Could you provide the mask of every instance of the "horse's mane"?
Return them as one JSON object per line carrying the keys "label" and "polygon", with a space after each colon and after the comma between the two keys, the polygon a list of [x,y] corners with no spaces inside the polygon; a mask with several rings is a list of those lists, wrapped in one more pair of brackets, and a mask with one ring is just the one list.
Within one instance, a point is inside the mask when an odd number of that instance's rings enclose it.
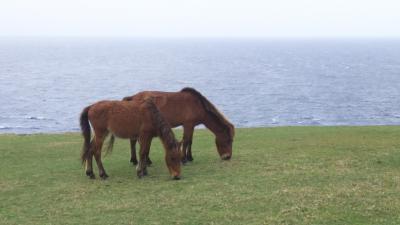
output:
{"label": "horse's mane", "polygon": [[216,107],[205,97],[199,92],[193,88],[187,87],[186,87],[181,90],[181,92],[186,92],[190,93],[195,96],[199,99],[205,111],[211,115],[225,127],[228,133],[230,138],[233,140],[234,134],[234,127]]}
{"label": "horse's mane", "polygon": [[144,100],[147,107],[151,114],[153,125],[156,127],[158,136],[159,136],[167,150],[171,149],[176,148],[177,144],[177,142],[173,133],[170,125],[169,124],[164,118],[154,103],[152,98],[148,98]]}

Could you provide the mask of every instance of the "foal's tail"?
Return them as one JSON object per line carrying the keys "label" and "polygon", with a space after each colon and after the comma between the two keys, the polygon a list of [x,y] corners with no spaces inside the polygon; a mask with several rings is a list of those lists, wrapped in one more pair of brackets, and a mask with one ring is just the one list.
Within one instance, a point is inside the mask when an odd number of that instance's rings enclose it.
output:
{"label": "foal's tail", "polygon": [[84,164],[87,160],[89,157],[90,150],[90,146],[91,130],[88,118],[88,112],[90,108],[90,106],[84,108],[81,114],[80,118],[80,122],[81,132],[84,139],[84,142],[81,155],[82,164]]}

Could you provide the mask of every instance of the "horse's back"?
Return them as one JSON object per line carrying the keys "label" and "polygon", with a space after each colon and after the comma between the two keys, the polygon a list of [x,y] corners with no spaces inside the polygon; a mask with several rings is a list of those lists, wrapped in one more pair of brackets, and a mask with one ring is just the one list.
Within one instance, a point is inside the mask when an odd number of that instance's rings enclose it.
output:
{"label": "horse's back", "polygon": [[188,123],[198,124],[204,117],[204,110],[199,99],[195,96],[190,93],[186,92],[172,92],[150,91],[143,91],[129,97],[123,98],[128,101],[132,101],[141,102],[148,98],[152,98],[157,107],[163,115],[168,122],[174,127]]}

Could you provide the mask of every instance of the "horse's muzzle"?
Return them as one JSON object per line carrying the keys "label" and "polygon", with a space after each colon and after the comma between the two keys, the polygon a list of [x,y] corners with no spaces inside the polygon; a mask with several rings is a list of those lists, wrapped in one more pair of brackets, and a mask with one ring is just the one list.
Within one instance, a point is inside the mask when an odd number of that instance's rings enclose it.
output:
{"label": "horse's muzzle", "polygon": [[231,158],[231,154],[225,154],[221,156],[221,159],[224,160],[230,160]]}

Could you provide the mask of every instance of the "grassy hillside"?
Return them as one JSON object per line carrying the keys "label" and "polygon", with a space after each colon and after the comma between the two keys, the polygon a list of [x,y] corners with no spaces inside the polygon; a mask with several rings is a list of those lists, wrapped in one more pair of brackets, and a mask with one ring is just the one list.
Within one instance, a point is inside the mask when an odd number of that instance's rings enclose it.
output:
{"label": "grassy hillside", "polygon": [[110,176],[108,180],[90,180],[85,176],[79,160],[82,139],[79,134],[48,134],[20,136],[12,135],[0,135],[0,224],[230,224],[400,224],[400,126],[383,127],[296,127],[237,129],[232,160],[227,162],[219,160],[212,135],[206,130],[198,130],[195,134],[193,148],[194,161],[183,167],[183,179],[178,181],[171,180],[163,159],[164,153],[158,139],[153,140],[151,155],[154,164],[149,169],[149,176],[143,179],[136,178],[133,166],[129,164],[128,140],[117,140],[113,153],[104,158],[105,168]]}

